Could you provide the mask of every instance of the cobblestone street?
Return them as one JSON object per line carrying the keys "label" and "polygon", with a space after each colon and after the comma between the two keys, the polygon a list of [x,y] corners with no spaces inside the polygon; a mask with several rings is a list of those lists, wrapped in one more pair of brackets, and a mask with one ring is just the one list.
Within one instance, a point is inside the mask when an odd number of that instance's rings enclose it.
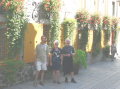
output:
{"label": "cobblestone street", "polygon": [[12,87],[4,88],[7,89],[120,89],[120,61],[118,60],[115,61],[106,61],[93,64],[89,65],[87,69],[84,69],[80,70],[79,74],[75,76],[75,78],[77,81],[77,83],[75,84],[68,82],[70,83],[66,83],[65,84],[63,76],[62,79],[61,77],[62,83],[60,84],[56,84],[52,83],[52,80],[45,81],[45,85],[43,86],[37,85],[39,86],[35,87],[34,88],[33,83],[32,81],[16,85]]}

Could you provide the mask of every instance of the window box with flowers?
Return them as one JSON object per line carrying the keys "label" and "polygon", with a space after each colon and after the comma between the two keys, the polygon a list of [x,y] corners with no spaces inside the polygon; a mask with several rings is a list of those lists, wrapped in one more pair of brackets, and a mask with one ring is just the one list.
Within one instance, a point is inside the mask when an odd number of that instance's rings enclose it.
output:
{"label": "window box with flowers", "polygon": [[91,15],[90,19],[88,21],[88,28],[90,29],[97,30],[101,24],[101,19],[99,15],[95,14],[96,15]]}
{"label": "window box with flowers", "polygon": [[81,12],[77,12],[76,17],[78,25],[78,27],[82,30],[86,27],[88,23],[87,22],[89,15],[87,11],[79,11]]}

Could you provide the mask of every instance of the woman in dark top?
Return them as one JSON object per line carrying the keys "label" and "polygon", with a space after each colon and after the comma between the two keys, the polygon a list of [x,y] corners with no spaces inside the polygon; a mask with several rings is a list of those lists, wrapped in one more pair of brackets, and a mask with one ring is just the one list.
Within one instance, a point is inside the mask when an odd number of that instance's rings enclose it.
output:
{"label": "woman in dark top", "polygon": [[57,40],[54,42],[54,47],[51,51],[50,54],[51,52],[50,59],[50,65],[52,66],[53,74],[53,82],[56,83],[60,84],[60,70],[62,62],[61,59],[61,50],[58,46],[58,44],[59,44]]}
{"label": "woman in dark top", "polygon": [[70,41],[68,38],[65,42],[65,45],[62,50],[63,62],[63,70],[65,77],[65,82],[69,82],[68,81],[67,75],[70,74],[71,76],[71,82],[76,83],[76,82],[73,77],[74,76],[73,67],[73,59],[74,53],[75,55],[74,49],[71,45],[70,47]]}

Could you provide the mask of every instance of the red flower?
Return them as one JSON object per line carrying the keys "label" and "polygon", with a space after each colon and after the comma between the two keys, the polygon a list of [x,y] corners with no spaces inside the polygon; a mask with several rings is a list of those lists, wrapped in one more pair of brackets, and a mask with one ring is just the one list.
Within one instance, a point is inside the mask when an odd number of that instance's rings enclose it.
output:
{"label": "red flower", "polygon": [[48,2],[50,2],[50,0],[45,0]]}
{"label": "red flower", "polygon": [[8,8],[11,4],[11,2],[7,2],[6,5]]}
{"label": "red flower", "polygon": [[0,6],[2,6],[5,2],[5,0],[2,0],[2,2],[0,2]]}
{"label": "red flower", "polygon": [[47,4],[44,5],[45,9],[46,8],[50,6]]}
{"label": "red flower", "polygon": [[47,11],[50,11],[50,8],[47,8]]}

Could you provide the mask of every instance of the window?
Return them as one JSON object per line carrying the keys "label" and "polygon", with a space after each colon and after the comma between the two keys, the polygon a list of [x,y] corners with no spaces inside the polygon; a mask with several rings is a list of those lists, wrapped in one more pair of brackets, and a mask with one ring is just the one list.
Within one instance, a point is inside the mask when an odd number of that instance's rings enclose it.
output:
{"label": "window", "polygon": [[112,16],[115,16],[115,2],[112,2]]}

